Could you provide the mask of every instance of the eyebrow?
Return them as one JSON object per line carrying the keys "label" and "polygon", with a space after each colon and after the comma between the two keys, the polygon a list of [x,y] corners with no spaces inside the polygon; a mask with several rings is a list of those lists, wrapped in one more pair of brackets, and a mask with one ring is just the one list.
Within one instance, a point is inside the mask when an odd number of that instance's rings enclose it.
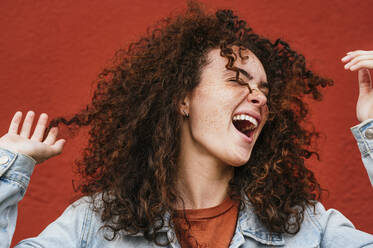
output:
{"label": "eyebrow", "polygon": [[238,71],[241,73],[250,80],[254,78],[250,75],[252,74],[250,74],[246,71],[240,68],[238,68]]}
{"label": "eyebrow", "polygon": [[[243,74],[247,79],[252,80],[253,78],[251,74],[244,70],[240,68],[236,67],[239,73]],[[263,85],[267,86],[270,84],[266,81],[261,81],[260,84]],[[229,73],[229,72],[236,73],[237,73],[236,71],[232,70],[226,69],[226,71],[225,75]]]}
{"label": "eyebrow", "polygon": [[[238,76],[237,73],[238,72],[242,74],[247,78],[250,80],[254,78],[246,71],[240,68],[235,67],[234,69],[226,69],[224,75],[228,75],[227,74],[233,73],[237,76]],[[234,70],[235,69],[237,70]]]}

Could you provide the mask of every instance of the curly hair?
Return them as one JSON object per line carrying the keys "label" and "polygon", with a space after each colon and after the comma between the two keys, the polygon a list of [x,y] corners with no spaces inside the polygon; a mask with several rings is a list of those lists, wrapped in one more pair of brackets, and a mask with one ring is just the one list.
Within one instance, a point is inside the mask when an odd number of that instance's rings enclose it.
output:
{"label": "curly hair", "polygon": [[81,160],[77,161],[77,167],[82,179],[78,187],[79,193],[90,197],[95,203],[95,211],[100,213],[104,228],[108,229],[112,235],[106,239],[114,239],[121,231],[130,234],[143,233],[145,238],[156,243],[162,227],[169,224],[163,218],[167,212],[173,216],[176,212],[174,204],[180,197],[176,190],[177,160],[179,154],[181,125],[183,118],[179,111],[179,102],[198,85],[201,71],[206,62],[206,55],[211,49],[220,48],[222,56],[227,58],[227,68],[234,70],[235,55],[232,46],[250,50],[259,58],[265,69],[270,87],[268,99],[269,117],[255,146],[249,161],[241,167],[237,167],[229,185],[231,191],[240,196],[242,206],[250,203],[260,221],[272,232],[295,234],[299,231],[306,207],[315,205],[321,194],[321,188],[314,175],[305,165],[305,160],[317,153],[310,149],[317,132],[307,127],[308,106],[302,98],[309,94],[313,99],[321,100],[320,88],[333,84],[330,80],[318,76],[306,68],[305,58],[290,48],[287,43],[279,39],[273,42],[254,33],[244,20],[239,19],[231,10],[220,10],[213,14],[207,13],[197,2],[189,2],[189,7],[185,13],[163,19],[148,31],[139,41],[116,53],[116,62],[100,73],[91,103],[71,118],[59,117],[51,122],[49,128],[62,123],[72,129],[89,126],[89,141]]}

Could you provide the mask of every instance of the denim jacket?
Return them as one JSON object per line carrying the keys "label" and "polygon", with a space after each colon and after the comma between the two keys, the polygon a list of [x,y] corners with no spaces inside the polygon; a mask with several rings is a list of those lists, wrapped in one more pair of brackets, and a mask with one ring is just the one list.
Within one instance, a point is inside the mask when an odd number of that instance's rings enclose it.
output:
{"label": "denim jacket", "polygon": [[[355,229],[352,223],[338,211],[333,209],[325,210],[321,203],[317,203],[315,211],[311,208],[306,209],[300,231],[295,235],[271,233],[262,225],[254,213],[249,203],[239,212],[235,232],[229,247],[239,247],[243,248],[254,247],[287,247],[291,248],[340,247],[352,248],[359,247],[373,247],[373,236]],[[103,225],[98,214],[91,209],[91,203],[87,197],[83,197],[68,207],[60,217],[48,226],[39,236],[21,241],[16,247],[21,248],[66,248],[100,248],[104,247],[111,248],[154,247],[158,246],[145,240],[142,234],[131,236],[125,234],[112,241],[107,241],[104,237],[104,230],[99,228]],[[14,153],[4,149],[0,149],[0,248],[9,248],[15,228],[17,215],[17,204],[23,197],[27,188],[35,163],[33,159],[25,155]],[[368,172],[369,177],[373,185],[373,118],[350,129],[357,141],[362,157],[363,162]],[[162,229],[163,239],[175,237],[174,231],[166,226]],[[180,246],[176,238],[168,247],[179,248]]]}

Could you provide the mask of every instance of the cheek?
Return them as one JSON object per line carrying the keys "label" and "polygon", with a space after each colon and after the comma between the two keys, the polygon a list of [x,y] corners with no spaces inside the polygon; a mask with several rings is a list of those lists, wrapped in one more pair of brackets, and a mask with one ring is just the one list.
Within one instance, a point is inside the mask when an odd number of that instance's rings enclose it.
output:
{"label": "cheek", "polygon": [[263,106],[261,111],[262,113],[262,121],[263,125],[265,124],[268,118],[269,114],[269,110],[267,105],[266,105],[264,106]]}
{"label": "cheek", "polygon": [[206,129],[211,131],[216,130],[221,130],[230,120],[234,106],[234,97],[227,94],[227,92],[221,91],[215,89],[213,93],[210,91],[205,92],[205,91],[200,92],[194,96],[191,106],[190,111],[190,120],[193,127],[197,127],[200,129]]}
{"label": "cheek", "polygon": [[212,135],[216,135],[216,133],[222,131],[224,123],[225,123],[224,119],[224,115],[222,111],[216,110],[211,109],[211,106],[206,105],[202,105],[197,108],[191,112],[190,118],[191,130],[193,134],[198,136],[205,137]]}

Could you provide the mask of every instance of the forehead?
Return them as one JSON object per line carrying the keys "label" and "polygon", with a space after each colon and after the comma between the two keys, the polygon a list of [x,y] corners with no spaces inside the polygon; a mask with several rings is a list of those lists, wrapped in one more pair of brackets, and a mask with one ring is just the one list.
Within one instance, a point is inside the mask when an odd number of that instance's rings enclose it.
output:
{"label": "forehead", "polygon": [[[236,56],[236,59],[233,66],[241,69],[247,72],[252,77],[257,80],[264,82],[267,82],[267,77],[263,65],[254,53],[248,49],[243,52],[241,52],[242,58],[239,54],[239,47],[233,47],[232,49]],[[228,64],[228,59],[220,55],[220,48],[215,48],[217,49],[213,49],[207,53],[207,64],[202,70],[202,72],[206,70],[211,70],[216,72],[219,71],[225,74],[231,74],[235,75],[235,72],[226,68],[227,62]]]}

